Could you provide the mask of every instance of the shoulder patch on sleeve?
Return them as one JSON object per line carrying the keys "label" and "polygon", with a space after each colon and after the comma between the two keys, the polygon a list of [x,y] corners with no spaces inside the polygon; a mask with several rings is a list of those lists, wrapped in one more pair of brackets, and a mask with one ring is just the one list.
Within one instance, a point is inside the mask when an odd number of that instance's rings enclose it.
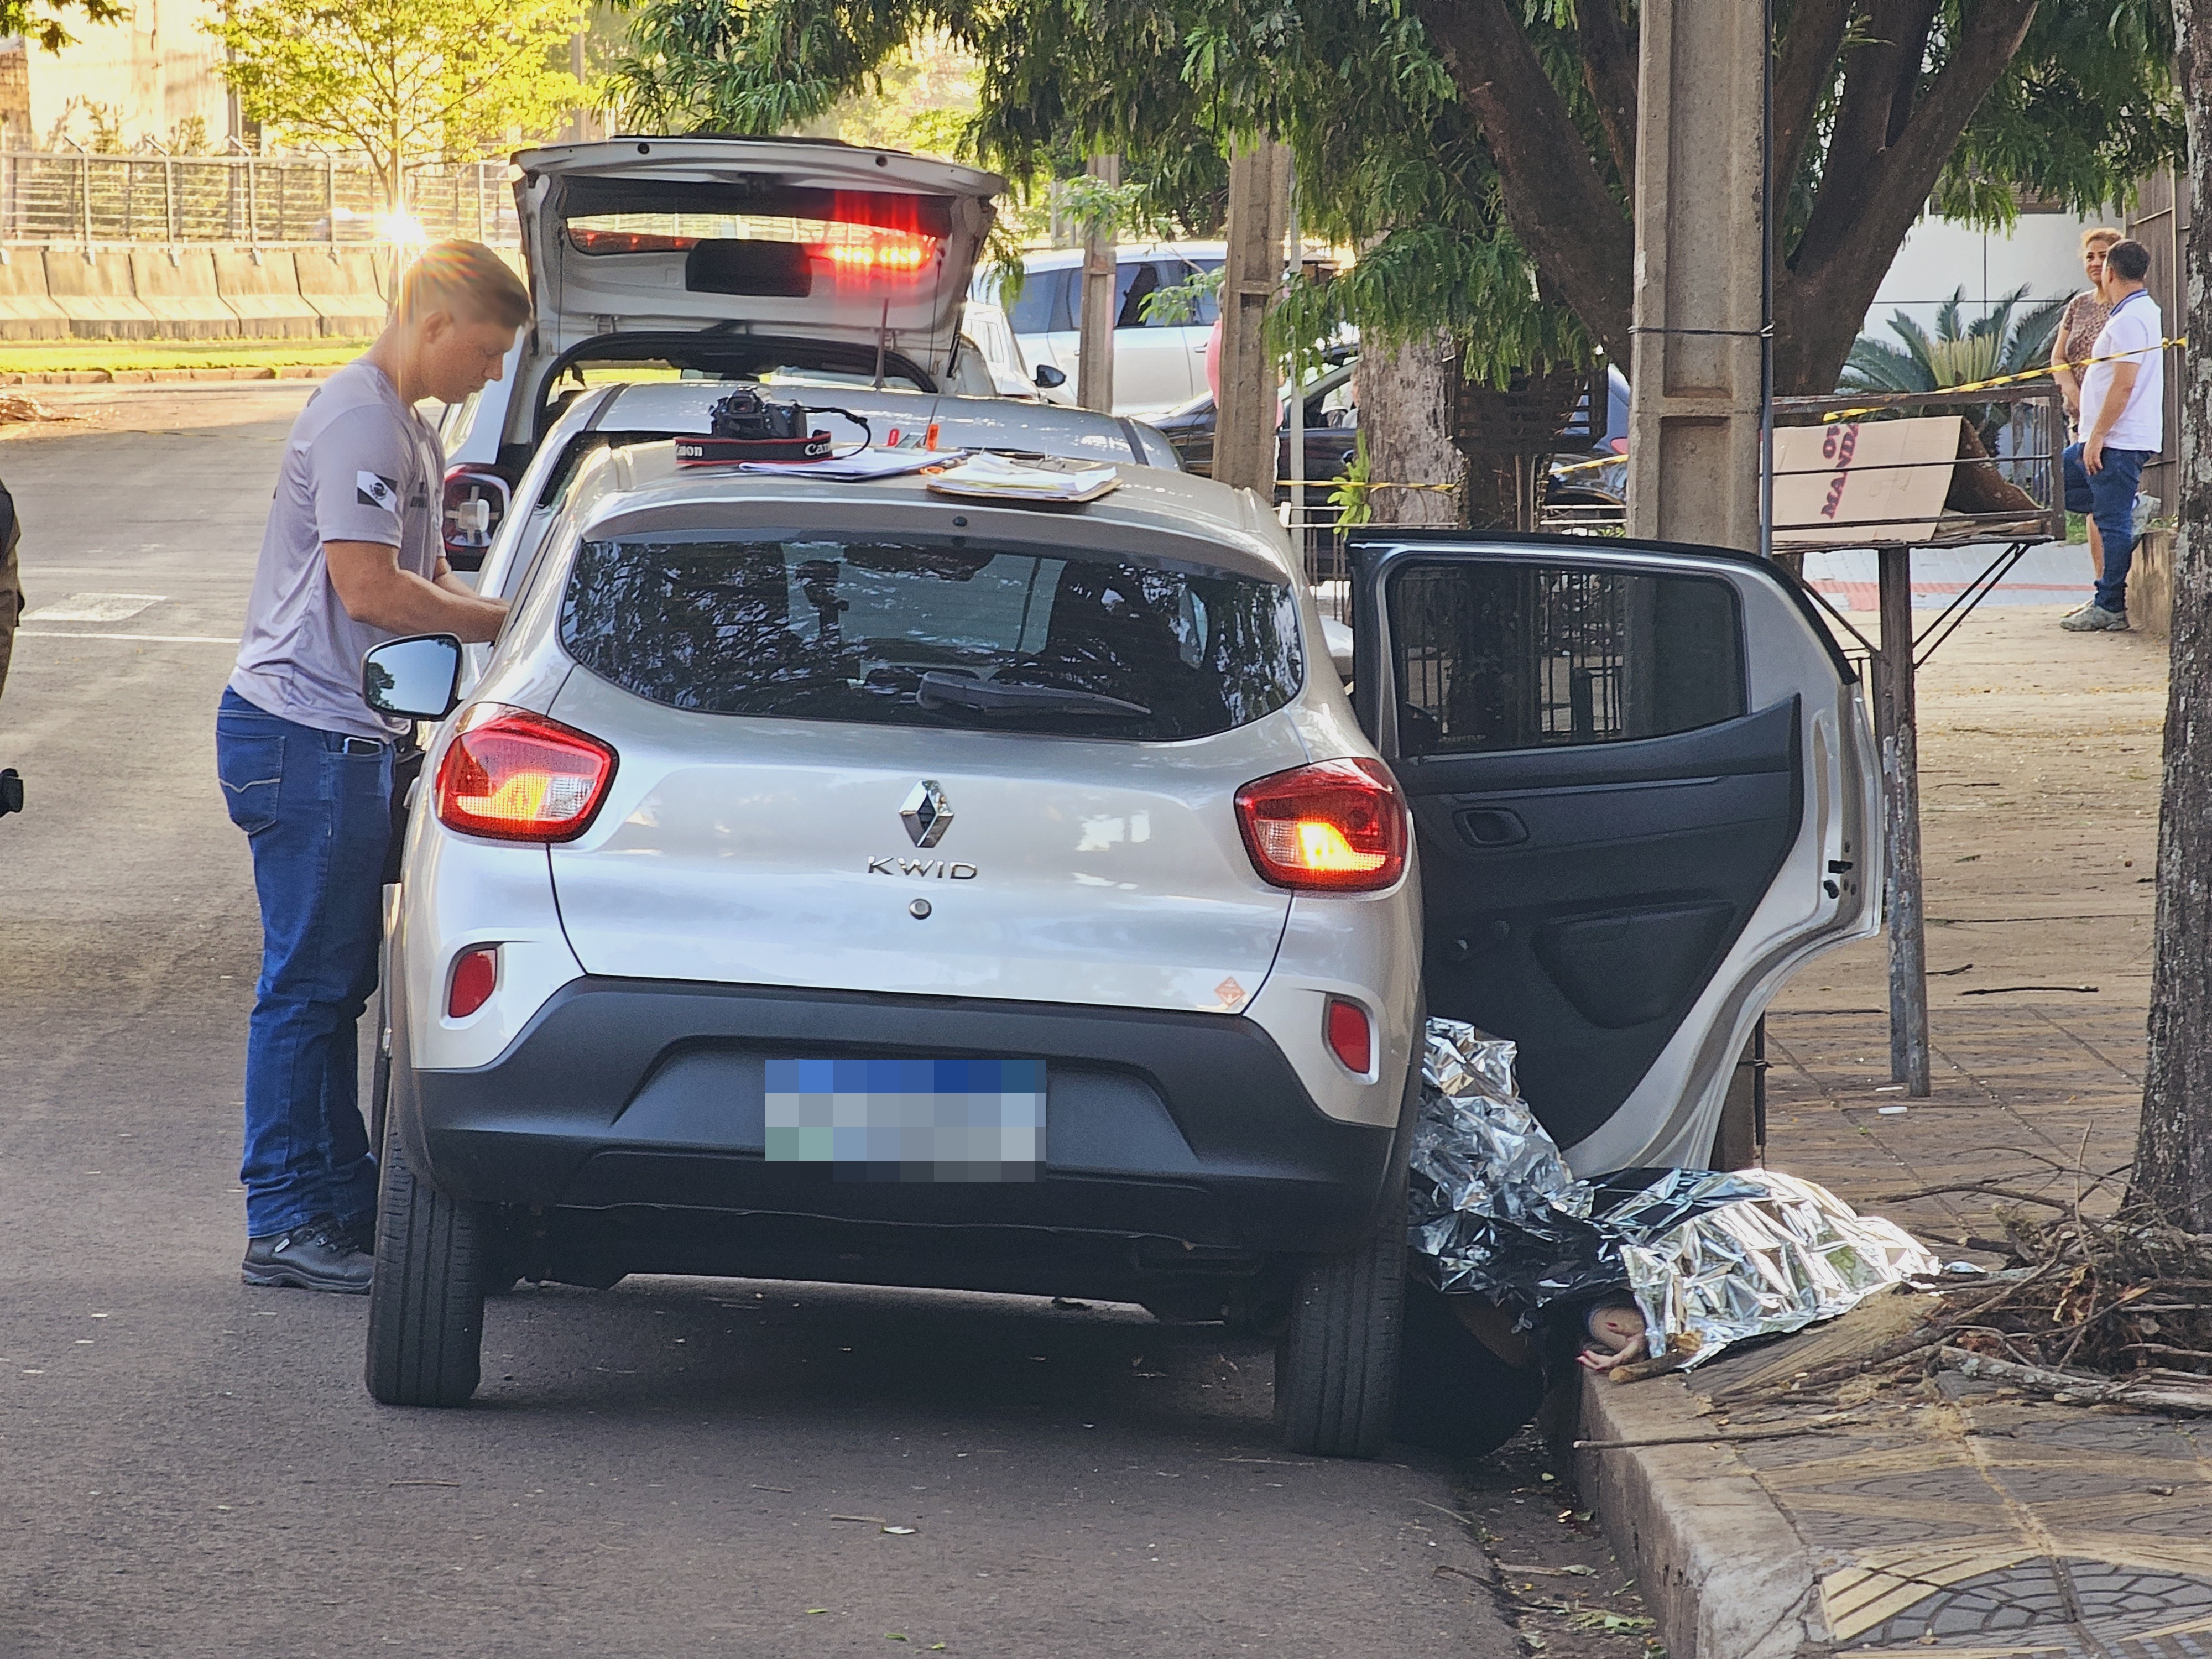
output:
{"label": "shoulder patch on sleeve", "polygon": [[356,499],[359,505],[376,507],[397,515],[398,511],[397,481],[363,469],[356,472]]}

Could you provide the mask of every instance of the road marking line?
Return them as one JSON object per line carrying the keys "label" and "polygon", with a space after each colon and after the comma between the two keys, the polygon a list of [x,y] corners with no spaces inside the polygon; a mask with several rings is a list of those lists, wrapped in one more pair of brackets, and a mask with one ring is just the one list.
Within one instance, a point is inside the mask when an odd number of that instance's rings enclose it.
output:
{"label": "road marking line", "polygon": [[76,622],[80,623],[116,623],[124,621],[154,605],[164,602],[164,596],[97,592],[78,592],[56,601],[27,611],[21,620],[33,623]]}
{"label": "road marking line", "polygon": [[106,640],[147,642],[210,643],[235,647],[240,643],[240,639],[220,636],[177,635],[125,633],[78,633],[58,630],[19,629],[17,636],[88,640]]}

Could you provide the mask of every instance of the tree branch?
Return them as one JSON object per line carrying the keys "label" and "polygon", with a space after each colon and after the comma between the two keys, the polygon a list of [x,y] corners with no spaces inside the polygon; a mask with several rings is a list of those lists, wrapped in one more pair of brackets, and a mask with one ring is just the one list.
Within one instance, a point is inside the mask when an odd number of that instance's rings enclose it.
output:
{"label": "tree branch", "polygon": [[1593,99],[1620,179],[1632,191],[1638,120],[1638,58],[1636,47],[1625,33],[1613,0],[1578,0],[1577,27],[1585,81]]}
{"label": "tree branch", "polygon": [[1797,0],[1774,70],[1772,154],[1774,167],[1775,226],[1779,228],[1779,208],[1796,176],[1814,126],[1820,104],[1832,75],[1856,0]]}
{"label": "tree branch", "polygon": [[1895,143],[1878,149],[1862,164],[1840,158],[1832,146],[1824,166],[1820,192],[1803,236],[1778,281],[1778,392],[1821,392],[1832,386],[1871,297],[1978,105],[2006,70],[2024,40],[2036,9],[2036,0],[1981,0]]}
{"label": "tree branch", "polygon": [[1915,26],[1907,36],[1898,43],[1899,69],[1884,135],[1885,146],[1895,144],[1903,135],[1912,112],[1921,66],[1924,61],[1936,16],[1936,0],[1925,0],[1913,21]]}
{"label": "tree branch", "polygon": [[1540,272],[1613,356],[1627,361],[1632,308],[1633,230],[1627,216],[1607,189],[1589,150],[1506,0],[1414,0],[1419,16],[1480,128],[1499,173],[1509,222]]}
{"label": "tree branch", "polygon": [[1872,0],[1868,10],[1869,39],[1850,49],[1844,61],[1844,85],[1828,150],[1828,169],[1832,176],[1839,163],[1845,171],[1860,167],[1897,140],[1905,122],[1896,116],[1899,109],[1909,114],[1936,0]]}

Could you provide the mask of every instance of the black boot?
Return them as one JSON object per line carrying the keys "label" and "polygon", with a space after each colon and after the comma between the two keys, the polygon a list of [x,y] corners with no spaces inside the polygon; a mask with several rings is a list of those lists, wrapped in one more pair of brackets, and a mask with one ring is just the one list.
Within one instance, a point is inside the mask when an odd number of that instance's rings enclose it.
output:
{"label": "black boot", "polygon": [[254,1286],[289,1286],[345,1294],[368,1294],[374,1267],[374,1257],[361,1251],[332,1218],[319,1218],[283,1233],[251,1239],[241,1266],[241,1281]]}

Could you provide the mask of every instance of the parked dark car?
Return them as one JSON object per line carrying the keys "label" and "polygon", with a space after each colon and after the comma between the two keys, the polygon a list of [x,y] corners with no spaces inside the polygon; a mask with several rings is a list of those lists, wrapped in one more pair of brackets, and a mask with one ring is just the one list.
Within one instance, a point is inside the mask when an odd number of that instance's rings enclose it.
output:
{"label": "parked dark car", "polygon": [[[1333,350],[1327,370],[1309,383],[1304,401],[1304,448],[1310,524],[1322,529],[1334,522],[1335,509],[1329,501],[1329,485],[1350,469],[1358,448],[1358,409],[1350,394],[1358,358],[1356,346]],[[1547,505],[1580,510],[1618,509],[1625,496],[1628,387],[1625,375],[1609,369],[1607,430],[1602,444],[1589,447],[1582,438],[1555,458],[1555,472],[1547,492]],[[1215,399],[1209,392],[1154,420],[1152,424],[1166,435],[1188,471],[1212,476],[1217,416]],[[1286,418],[1278,431],[1277,501],[1288,500],[1291,438]],[[1587,433],[1586,412],[1578,405],[1570,429]]]}
{"label": "parked dark car", "polygon": [[[1324,372],[1309,384],[1305,398],[1305,477],[1310,483],[1327,483],[1348,470],[1357,449],[1357,409],[1349,401],[1350,385],[1357,361],[1356,349],[1346,348],[1334,354]],[[1185,471],[1212,477],[1217,414],[1215,397],[1208,391],[1150,422],[1166,435],[1180,457]],[[1288,490],[1279,482],[1290,477],[1290,434],[1285,418],[1278,434],[1278,500],[1287,499]]]}

